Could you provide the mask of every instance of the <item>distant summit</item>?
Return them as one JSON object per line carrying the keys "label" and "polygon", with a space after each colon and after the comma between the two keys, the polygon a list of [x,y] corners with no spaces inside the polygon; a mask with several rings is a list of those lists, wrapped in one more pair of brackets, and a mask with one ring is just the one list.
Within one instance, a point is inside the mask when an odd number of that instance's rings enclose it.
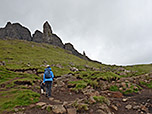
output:
{"label": "distant summit", "polygon": [[11,24],[9,21],[4,28],[0,28],[0,38],[3,39],[9,38],[14,39],[19,39],[24,40],[31,41],[32,37],[31,36],[31,32],[29,30],[18,23]]}
{"label": "distant summit", "polygon": [[82,54],[77,51],[71,43],[69,43],[63,44],[61,39],[55,34],[54,34],[50,25],[47,20],[43,25],[43,32],[42,32],[38,30],[35,31],[33,35],[31,35],[31,33],[28,28],[25,27],[18,23],[14,23],[12,24],[11,22],[7,22],[6,26],[4,28],[0,28],[0,39],[17,39],[22,40],[33,41],[39,43],[47,43],[52,45],[57,46],[61,48],[65,49],[71,52],[73,55],[78,56],[78,57],[86,60],[95,62],[100,63],[100,62],[92,60],[85,55],[87,54]]}

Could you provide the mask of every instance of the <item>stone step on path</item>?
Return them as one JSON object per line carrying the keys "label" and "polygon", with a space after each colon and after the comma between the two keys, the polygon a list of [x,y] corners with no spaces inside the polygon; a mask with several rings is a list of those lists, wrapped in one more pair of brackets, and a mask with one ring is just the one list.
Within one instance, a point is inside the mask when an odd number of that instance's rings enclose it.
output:
{"label": "stone step on path", "polygon": [[68,102],[62,102],[59,100],[55,99],[52,97],[48,99],[49,101],[54,102],[57,104],[53,105],[50,103],[48,104],[44,102],[39,102],[34,105],[37,106],[41,107],[42,110],[47,110],[45,109],[51,108],[51,111],[56,114],[66,114],[64,113],[71,114],[76,114],[76,109],[75,108],[71,108],[70,106],[70,108],[66,108],[66,105],[71,104]]}

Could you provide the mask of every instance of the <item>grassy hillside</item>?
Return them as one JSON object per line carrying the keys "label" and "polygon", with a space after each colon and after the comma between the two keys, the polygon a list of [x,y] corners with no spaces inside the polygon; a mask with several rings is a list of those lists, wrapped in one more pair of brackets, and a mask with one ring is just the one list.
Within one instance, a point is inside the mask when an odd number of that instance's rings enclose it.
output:
{"label": "grassy hillside", "polygon": [[[52,65],[52,69],[54,73],[55,76],[60,76],[68,73],[71,72],[69,66],[74,67],[74,66],[78,68],[84,68],[84,65],[95,67],[95,66],[99,67],[100,65],[96,63],[89,62],[79,58],[71,54],[67,51],[57,47],[51,45],[45,44],[41,44],[33,42],[24,41],[18,40],[0,40],[0,62],[6,64],[0,66],[0,88],[1,86],[0,93],[0,113],[4,113],[7,111],[12,111],[17,106],[26,106],[36,102],[40,100],[39,99],[40,95],[36,89],[40,90],[39,89],[39,85],[38,80],[41,80],[41,76],[38,76],[34,74],[22,73],[21,71],[20,73],[11,71],[9,70],[21,69],[19,70],[26,69],[30,69],[34,68],[38,69],[38,72],[43,72],[46,64],[48,64]],[[57,67],[58,64],[61,68]]]}
{"label": "grassy hillside", "polygon": [[[43,71],[44,67],[42,67],[46,64],[50,64],[51,65],[55,64],[59,64],[64,67],[63,68],[61,72],[67,72],[69,68],[69,65],[78,66],[84,65],[95,66],[99,67],[100,65],[96,63],[90,62],[87,61],[79,58],[71,54],[67,51],[58,47],[46,44],[40,44],[33,42],[24,41],[18,40],[0,40],[0,61],[5,61],[6,65],[5,67],[9,68],[9,69],[34,68],[38,68],[38,69]],[[57,72],[59,70],[55,67],[53,68],[57,75],[61,73]]]}
{"label": "grassy hillside", "polygon": [[[55,77],[64,75],[65,74],[72,73],[76,78],[77,76],[78,81],[69,81],[68,84],[74,84],[76,88],[71,88],[75,91],[78,91],[84,88],[88,85],[93,86],[91,87],[100,89],[104,85],[101,85],[100,80],[111,82],[112,80],[116,80],[125,77],[130,77],[137,76],[152,72],[152,64],[146,65],[125,66],[107,65],[90,62],[79,58],[73,55],[68,51],[51,45],[25,41],[17,40],[0,40],[0,63],[2,63],[5,65],[0,65],[0,88],[1,86],[0,93],[0,113],[4,113],[6,111],[12,111],[15,107],[20,106],[26,106],[39,101],[40,96],[39,91],[39,81],[41,80],[41,76],[33,73],[21,72],[13,72],[18,69],[22,70],[31,69],[37,69],[39,73],[43,73],[46,64],[50,64],[55,76]],[[146,85],[151,88],[152,86],[152,82],[149,83],[141,82],[141,84]],[[74,67],[80,70],[75,73],[69,69]],[[109,89],[115,90],[114,85]],[[115,89],[118,90],[118,88]]]}

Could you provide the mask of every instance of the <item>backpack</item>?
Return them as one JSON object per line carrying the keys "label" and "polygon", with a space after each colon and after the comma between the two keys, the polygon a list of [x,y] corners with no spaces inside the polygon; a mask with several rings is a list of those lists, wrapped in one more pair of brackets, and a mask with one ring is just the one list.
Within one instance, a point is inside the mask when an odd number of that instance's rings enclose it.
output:
{"label": "backpack", "polygon": [[46,68],[44,73],[45,75],[46,80],[47,79],[52,78],[52,76],[50,72],[50,69],[48,68]]}

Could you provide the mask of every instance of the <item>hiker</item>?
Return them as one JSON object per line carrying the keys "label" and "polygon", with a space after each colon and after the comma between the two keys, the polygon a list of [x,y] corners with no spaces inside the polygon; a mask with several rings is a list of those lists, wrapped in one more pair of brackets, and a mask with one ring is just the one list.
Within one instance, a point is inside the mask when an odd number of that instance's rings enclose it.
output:
{"label": "hiker", "polygon": [[48,66],[47,64],[45,71],[44,70],[43,81],[44,85],[45,83],[46,91],[46,95],[49,99],[51,96],[51,89],[54,76],[52,71],[49,64]]}

